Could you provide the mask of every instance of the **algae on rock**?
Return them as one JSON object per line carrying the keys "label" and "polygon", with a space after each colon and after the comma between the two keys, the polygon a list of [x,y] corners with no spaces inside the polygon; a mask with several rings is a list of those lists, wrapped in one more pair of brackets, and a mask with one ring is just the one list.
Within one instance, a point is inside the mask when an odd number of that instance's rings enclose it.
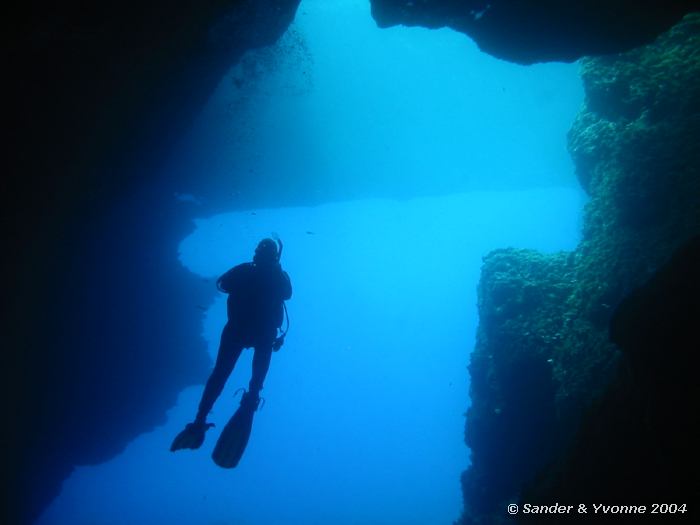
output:
{"label": "algae on rock", "polygon": [[615,375],[620,351],[609,341],[608,327],[613,311],[628,293],[646,281],[682,243],[700,231],[700,180],[698,176],[700,127],[700,15],[692,14],[650,45],[621,54],[582,60],[581,68],[586,100],[569,133],[569,147],[580,182],[591,198],[585,207],[582,239],[575,252],[546,255],[529,250],[496,250],[485,257],[479,289],[480,324],[470,366],[472,405],[467,413],[466,442],[472,450],[472,465],[463,475],[465,510],[461,523],[497,523],[508,519],[503,505],[516,500],[524,484],[568,445],[585,409],[600,395]]}

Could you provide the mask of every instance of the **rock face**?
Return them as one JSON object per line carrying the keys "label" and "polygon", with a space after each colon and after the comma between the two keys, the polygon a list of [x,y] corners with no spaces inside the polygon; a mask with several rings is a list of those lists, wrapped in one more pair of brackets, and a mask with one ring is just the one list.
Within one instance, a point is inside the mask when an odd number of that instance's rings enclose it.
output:
{"label": "rock face", "polygon": [[463,476],[464,499],[470,517],[491,513],[506,495],[517,493],[521,480],[532,477],[559,443],[557,428],[559,421],[556,402],[557,388],[553,360],[556,345],[560,343],[571,321],[561,316],[561,304],[571,295],[574,285],[574,258],[569,253],[547,256],[528,250],[505,249],[492,252],[485,259],[478,291],[478,304],[480,319],[476,346],[470,365],[472,405],[469,410],[466,428],[466,441],[472,450],[472,466]]}
{"label": "rock face", "polygon": [[372,15],[381,28],[400,24],[410,26],[420,25],[430,28],[448,27],[468,35],[486,52],[502,59],[524,64],[547,61],[573,61],[583,56],[620,52],[646,43],[678,21],[685,14],[700,7],[697,0],[648,1],[643,3],[627,0],[560,2],[493,0],[371,0]]}
{"label": "rock face", "polygon": [[74,465],[104,461],[122,449],[132,438],[159,423],[184,386],[204,380],[209,361],[201,337],[201,306],[212,298],[211,284],[200,282],[179,266],[176,246],[191,227],[189,214],[173,201],[171,187],[154,176],[163,157],[216,86],[222,75],[248,49],[273,43],[293,19],[299,0],[187,1],[127,1],[114,4],[77,2],[21,2],[12,11],[4,84],[9,105],[7,146],[10,168],[3,179],[2,210],[6,284],[2,336],[3,358],[3,412],[9,428],[5,434],[8,462],[3,471],[6,501],[2,523],[29,523],[53,496]]}
{"label": "rock face", "polygon": [[[694,365],[700,338],[697,328],[700,321],[700,235],[681,247],[654,275],[649,281],[626,297],[612,316],[610,337],[622,350],[621,364],[614,380],[604,394],[585,415],[573,442],[554,464],[545,469],[523,492],[522,502],[560,502],[573,504],[583,502],[628,503],[647,504],[651,502],[681,505],[695,498],[698,476],[698,453],[697,449],[700,407],[700,394]],[[676,513],[677,518],[686,517],[687,513]]]}
{"label": "rock face", "polygon": [[[517,500],[523,486],[570,444],[585,409],[606,392],[611,381],[619,376],[620,352],[607,335],[612,314],[627,294],[650,278],[682,243],[700,232],[700,180],[698,176],[700,127],[699,45],[700,15],[691,15],[650,45],[626,53],[584,60],[581,69],[587,99],[570,132],[569,145],[580,181],[591,197],[584,211],[583,239],[575,252],[544,256],[527,250],[498,250],[485,257],[479,289],[480,326],[470,368],[472,404],[467,416],[466,440],[473,453],[473,464],[463,477],[465,512],[462,523],[496,523],[510,519],[503,510],[508,502]],[[602,465],[596,475],[607,475]],[[654,388],[654,381],[647,381],[645,387]]]}

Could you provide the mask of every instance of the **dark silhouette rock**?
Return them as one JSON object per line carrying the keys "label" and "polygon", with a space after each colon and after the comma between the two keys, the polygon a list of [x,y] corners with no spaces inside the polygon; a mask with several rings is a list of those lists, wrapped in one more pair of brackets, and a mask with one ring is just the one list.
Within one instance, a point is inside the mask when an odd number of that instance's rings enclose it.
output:
{"label": "dark silhouette rock", "polygon": [[20,2],[11,11],[4,82],[9,109],[7,118],[9,165],[3,180],[2,213],[6,284],[2,338],[3,356],[3,408],[10,426],[5,443],[9,465],[3,469],[5,496],[3,523],[29,523],[51,499],[74,465],[102,462],[122,450],[129,440],[159,423],[183,386],[204,380],[209,363],[200,334],[201,313],[196,306],[210,301],[215,291],[180,267],[176,246],[192,227],[189,212],[171,196],[179,181],[159,185],[160,164],[228,69],[246,50],[275,42],[294,17],[299,0],[188,1],[166,2],[157,0],[114,4],[77,2]]}
{"label": "dark silhouette rock", "polygon": [[[623,351],[617,376],[601,398],[587,412],[571,446],[553,465],[543,470],[523,493],[521,501],[558,501],[564,503],[596,502],[600,503],[645,505],[650,513],[654,503],[678,506],[670,509],[673,515],[657,515],[662,519],[688,520],[696,492],[699,464],[697,447],[700,407],[700,395],[696,374],[696,354],[700,341],[700,237],[695,237],[679,249],[645,284],[628,295],[615,311],[610,326],[610,337]],[[630,517],[630,522],[642,522],[641,517]]]}
{"label": "dark silhouette rock", "polygon": [[572,61],[584,56],[622,52],[647,43],[679,21],[686,14],[700,7],[698,0],[685,0],[636,2],[629,0],[558,2],[494,0],[433,0],[429,2],[417,0],[371,0],[373,17],[380,27],[400,25],[434,28],[447,27],[466,34],[476,42],[482,50],[499,58],[522,64],[549,61]]}

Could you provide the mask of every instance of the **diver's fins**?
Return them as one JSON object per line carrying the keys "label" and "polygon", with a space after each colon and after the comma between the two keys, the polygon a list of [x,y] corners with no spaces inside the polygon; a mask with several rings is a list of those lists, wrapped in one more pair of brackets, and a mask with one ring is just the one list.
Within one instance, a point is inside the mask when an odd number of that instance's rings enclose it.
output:
{"label": "diver's fins", "polygon": [[254,397],[248,392],[244,393],[239,407],[224,428],[217,442],[212,455],[214,462],[219,466],[223,468],[233,468],[237,466],[246,448],[250,435],[252,427],[254,413],[257,409],[260,401],[259,397]]}
{"label": "diver's fins", "polygon": [[186,425],[185,429],[179,433],[171,444],[170,451],[174,452],[183,449],[196,449],[200,448],[204,440],[206,431],[215,425],[208,423],[202,423],[194,422]]}

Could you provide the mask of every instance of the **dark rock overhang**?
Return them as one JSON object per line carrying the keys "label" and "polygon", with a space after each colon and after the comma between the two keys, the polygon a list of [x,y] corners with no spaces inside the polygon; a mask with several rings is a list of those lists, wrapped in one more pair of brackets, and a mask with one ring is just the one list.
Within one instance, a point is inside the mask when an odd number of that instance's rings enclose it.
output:
{"label": "dark rock overhang", "polygon": [[163,205],[156,193],[125,203],[125,199],[159,175],[158,164],[189,125],[229,67],[248,49],[273,44],[293,20],[299,0],[217,0],[90,2],[70,0],[66,2],[17,2],[8,25],[4,86],[6,92],[9,166],[3,175],[2,212],[6,283],[2,336],[3,358],[3,412],[11,430],[5,434],[8,460],[4,470],[3,523],[30,523],[53,497],[74,466],[105,461],[122,450],[131,439],[160,422],[182,388],[205,378],[208,360],[198,325],[197,306],[211,299],[212,292],[178,265],[177,244],[191,226],[183,210]]}
{"label": "dark rock overhang", "polygon": [[466,34],[473,39],[483,51],[502,59],[522,64],[550,61],[573,61],[583,56],[613,53],[628,50],[648,42],[680,20],[683,15],[700,7],[698,0],[648,0],[644,1],[622,0],[582,0],[578,1],[530,0],[371,0],[372,15],[381,28],[395,25],[420,26],[431,28],[448,27]]}

